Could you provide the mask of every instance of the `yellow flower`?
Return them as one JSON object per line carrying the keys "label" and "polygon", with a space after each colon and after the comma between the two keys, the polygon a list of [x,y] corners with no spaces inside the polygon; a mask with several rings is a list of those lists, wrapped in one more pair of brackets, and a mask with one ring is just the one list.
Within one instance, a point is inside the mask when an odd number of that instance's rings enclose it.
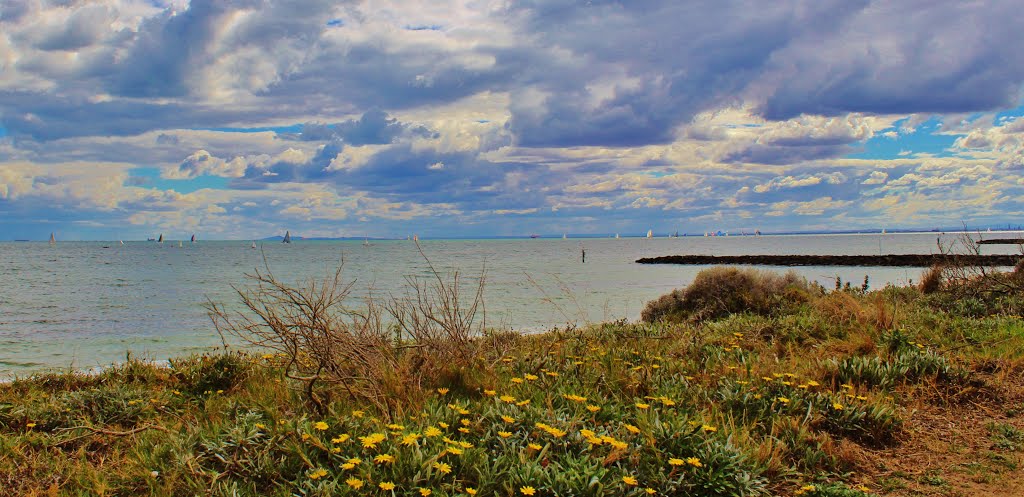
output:
{"label": "yellow flower", "polygon": [[485,396],[492,396],[496,395],[496,391],[494,390],[486,390],[486,388],[483,392]]}
{"label": "yellow flower", "polygon": [[581,402],[579,403],[586,402],[588,399],[585,397],[579,396],[574,394],[567,394],[563,396],[568,400],[576,402]]}
{"label": "yellow flower", "polygon": [[530,399],[526,399],[519,402],[516,402],[516,405],[519,406],[524,406],[529,404],[530,403]]}
{"label": "yellow flower", "polygon": [[438,388],[437,391],[440,395],[446,395],[449,391],[449,389],[447,388]]}
{"label": "yellow flower", "polygon": [[703,465],[699,459],[700,458],[694,457],[690,457],[686,459],[686,463],[698,468],[703,467]]}
{"label": "yellow flower", "polygon": [[515,397],[508,395],[504,395],[499,397],[500,400],[504,402],[510,403],[515,402]]}
{"label": "yellow flower", "polygon": [[559,375],[559,373],[558,372],[548,371],[550,372],[546,372],[545,374],[550,377],[558,377]]}
{"label": "yellow flower", "polygon": [[681,466],[685,464],[685,460],[678,458],[670,458],[667,463],[671,466]]}
{"label": "yellow flower", "polygon": [[335,444],[338,444],[346,442],[350,437],[350,435],[346,434],[342,434],[332,439],[331,438],[331,442]]}
{"label": "yellow flower", "polygon": [[644,489],[644,490],[647,495],[654,495],[658,492],[654,489],[649,487],[647,488]]}
{"label": "yellow flower", "polygon": [[373,433],[371,435],[359,438],[364,448],[375,448],[377,444],[381,442],[386,439],[386,435],[382,433]]}
{"label": "yellow flower", "polygon": [[353,489],[357,489],[361,488],[365,483],[360,479],[352,477],[346,480],[346,484]]}
{"label": "yellow flower", "polygon": [[511,437],[512,433],[505,431],[500,431],[497,433],[499,437],[503,438],[507,438]]}
{"label": "yellow flower", "polygon": [[419,492],[422,497],[427,497],[431,495],[432,494],[432,490],[425,488],[421,488],[420,487]]}
{"label": "yellow flower", "polygon": [[520,488],[520,492],[524,495],[528,496],[532,496],[535,495],[536,491],[533,486],[524,486]]}
{"label": "yellow flower", "polygon": [[422,436],[414,433],[415,434],[408,434],[404,436],[401,441],[401,444],[405,446],[410,446],[415,444],[417,440]]}
{"label": "yellow flower", "polygon": [[351,415],[355,418],[362,418],[364,415],[364,411],[358,410],[354,410],[356,411],[352,411]]}
{"label": "yellow flower", "polygon": [[625,428],[630,432],[636,434],[640,433],[641,431],[639,428],[633,425],[629,424],[624,424]]}
{"label": "yellow flower", "polygon": [[777,401],[783,404],[788,404],[790,401],[790,399],[785,397],[779,396],[781,397],[777,397]]}
{"label": "yellow flower", "polygon": [[594,405],[588,405],[587,404],[586,409],[591,412],[596,412],[601,410],[602,409],[598,406]]}
{"label": "yellow flower", "polygon": [[307,474],[310,479],[315,480],[327,476],[328,473],[326,469],[320,468],[312,471]]}
{"label": "yellow flower", "polygon": [[645,410],[649,408],[650,406],[651,405],[644,403],[638,402],[634,404],[638,409]]}
{"label": "yellow flower", "polygon": [[257,429],[261,430],[265,430],[266,428],[267,427],[263,424],[261,423],[257,423],[253,426]]}
{"label": "yellow flower", "polygon": [[329,429],[329,425],[325,422],[321,421],[314,423],[314,428],[319,431],[325,431]]}
{"label": "yellow flower", "polygon": [[820,385],[819,383],[813,380],[810,380],[806,383],[811,387],[816,387]]}
{"label": "yellow flower", "polygon": [[836,410],[843,410],[844,408],[844,406],[840,403],[836,402],[832,404],[832,407]]}
{"label": "yellow flower", "polygon": [[388,427],[387,428],[391,430],[398,431],[404,430],[406,428],[402,425],[396,424],[390,424],[386,426]]}
{"label": "yellow flower", "polygon": [[36,423],[32,422],[26,424],[26,427],[30,429],[36,427],[37,425]]}
{"label": "yellow flower", "polygon": [[351,458],[347,460],[347,463],[355,464],[359,464],[363,461],[359,458]]}
{"label": "yellow flower", "polygon": [[441,430],[435,427],[431,426],[431,427],[426,428],[423,433],[424,436],[429,437],[434,437],[438,436],[442,434]]}
{"label": "yellow flower", "polygon": [[524,378],[527,380],[532,381],[534,381],[538,379],[538,376],[531,374],[524,374]]}
{"label": "yellow flower", "polygon": [[716,427],[704,424],[703,426],[702,424],[702,431],[710,433],[717,432],[717,428]]}
{"label": "yellow flower", "polygon": [[535,443],[531,443],[527,445],[528,448],[534,450],[541,450],[542,448],[542,446],[538,444]]}
{"label": "yellow flower", "polygon": [[521,384],[525,381],[521,378],[515,377],[516,378],[512,378],[510,381],[515,384]]}
{"label": "yellow flower", "polygon": [[591,438],[596,436],[596,434],[594,431],[587,429],[582,429],[581,428],[580,433],[584,438]]}
{"label": "yellow flower", "polygon": [[467,419],[462,419],[461,418],[460,423],[465,426],[469,426],[471,423],[471,421]]}
{"label": "yellow flower", "polygon": [[354,468],[355,468],[356,464],[349,462],[342,464],[341,467],[344,470],[350,470]]}
{"label": "yellow flower", "polygon": [[636,485],[638,484],[638,480],[634,477],[627,475],[622,477],[622,480],[624,484],[631,486]]}
{"label": "yellow flower", "polygon": [[515,419],[511,417],[506,415],[502,415],[501,418],[505,423],[511,423],[515,422]]}
{"label": "yellow flower", "polygon": [[458,445],[464,449],[468,449],[473,447],[474,446],[470,443],[462,441],[460,441],[459,440]]}
{"label": "yellow flower", "polygon": [[388,491],[389,490],[394,490],[396,485],[394,483],[390,482],[382,482],[378,485],[380,489]]}
{"label": "yellow flower", "polygon": [[339,454],[341,451],[341,449],[337,447],[335,447],[331,449],[331,452],[334,454]]}
{"label": "yellow flower", "polygon": [[470,433],[470,429],[465,427],[461,427],[456,431],[460,431],[458,432],[466,434]]}
{"label": "yellow flower", "polygon": [[470,414],[470,411],[466,409],[462,408],[458,408],[457,410],[460,415],[466,415]]}
{"label": "yellow flower", "polygon": [[625,442],[619,441],[613,439],[607,442],[613,447],[620,450],[626,449],[629,445]]}
{"label": "yellow flower", "polygon": [[466,489],[465,487],[465,491],[468,495],[472,496],[477,494],[477,490],[476,489],[471,487],[467,487]]}
{"label": "yellow flower", "polygon": [[447,452],[453,455],[461,455],[463,454],[463,450],[459,448],[451,447],[450,447],[446,449]]}
{"label": "yellow flower", "polygon": [[395,457],[391,455],[387,454],[381,454],[374,457],[374,462],[378,464],[394,463]]}
{"label": "yellow flower", "polygon": [[445,463],[436,462],[431,466],[435,469],[444,474],[448,474],[451,473],[451,466]]}
{"label": "yellow flower", "polygon": [[308,433],[304,433],[301,435],[301,439],[304,441],[309,440],[310,436]]}
{"label": "yellow flower", "polygon": [[445,429],[449,428],[449,426],[447,423],[443,422],[439,422],[438,425],[440,428]]}

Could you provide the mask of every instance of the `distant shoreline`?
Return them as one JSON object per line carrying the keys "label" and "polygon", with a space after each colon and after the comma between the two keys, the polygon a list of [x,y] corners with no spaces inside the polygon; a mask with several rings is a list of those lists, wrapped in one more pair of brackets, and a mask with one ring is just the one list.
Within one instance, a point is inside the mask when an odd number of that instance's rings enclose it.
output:
{"label": "distant shoreline", "polygon": [[[879,235],[877,236],[926,234],[945,235],[969,235],[980,240],[986,236],[1011,233],[1022,234],[1024,230],[995,230],[991,231],[965,230],[960,228],[948,230],[884,230],[877,229],[863,230],[763,232],[759,235],[752,233],[736,233],[728,232],[723,235],[716,235],[700,233],[655,233],[651,239],[682,238],[747,238],[785,236],[828,236],[851,235]],[[542,234],[535,236],[528,234],[513,235],[467,236],[437,236],[421,235],[418,241],[493,240],[564,239],[614,239],[617,233],[579,234],[560,234]],[[350,241],[354,242],[399,241],[414,241],[403,237],[357,236],[333,237],[304,237],[300,235],[292,235],[292,241]],[[197,239],[195,243],[210,242],[282,242],[283,236],[230,239]],[[115,243],[121,240],[90,239],[86,240],[63,240],[58,239],[57,243],[68,242],[102,242]],[[19,239],[0,240],[0,243],[9,242],[48,242],[46,238],[34,239]],[[647,238],[644,233],[631,234],[619,233],[621,239]],[[156,240],[136,239],[124,239],[125,243],[148,242],[156,243]],[[164,239],[165,244],[180,241],[189,241],[189,236],[178,239]]]}

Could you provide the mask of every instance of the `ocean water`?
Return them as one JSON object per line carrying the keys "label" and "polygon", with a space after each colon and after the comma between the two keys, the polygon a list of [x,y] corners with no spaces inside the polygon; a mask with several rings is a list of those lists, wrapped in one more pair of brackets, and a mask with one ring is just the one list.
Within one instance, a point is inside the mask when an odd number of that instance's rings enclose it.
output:
{"label": "ocean water", "polygon": [[[684,254],[738,255],[753,254],[863,254],[936,253],[936,233],[876,235],[803,235],[751,237],[609,238],[482,240],[421,240],[422,253],[410,241],[296,241],[290,244],[264,242],[254,251],[249,241],[151,242],[57,242],[0,242],[0,379],[55,368],[91,369],[122,361],[130,354],[155,361],[216,348],[220,342],[203,306],[207,300],[237,306],[234,288],[247,286],[246,274],[267,265],[279,279],[298,284],[330,274],[342,264],[344,280],[354,282],[354,307],[364,295],[401,294],[408,289],[407,279],[431,276],[424,254],[441,273],[459,272],[469,293],[476,278],[485,275],[486,325],[528,332],[569,325],[620,319],[637,320],[644,303],[690,282],[704,266],[636,265],[638,257]],[[795,271],[830,288],[837,276],[858,286],[867,274],[872,288],[919,279],[921,268],[801,267]],[[1016,253],[1018,246],[987,245],[982,253]],[[956,241],[957,234],[941,235],[943,245]],[[581,262],[581,250],[586,250],[586,263]]]}

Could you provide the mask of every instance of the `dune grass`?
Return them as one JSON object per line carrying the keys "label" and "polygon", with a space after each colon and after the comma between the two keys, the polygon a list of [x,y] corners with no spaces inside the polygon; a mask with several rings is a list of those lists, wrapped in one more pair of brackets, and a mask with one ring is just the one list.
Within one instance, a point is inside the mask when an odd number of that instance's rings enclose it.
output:
{"label": "dune grass", "polygon": [[714,319],[648,323],[609,323],[532,335],[482,335],[472,340],[488,342],[461,363],[450,354],[441,373],[418,377],[415,384],[380,370],[378,381],[398,381],[386,403],[346,394],[343,384],[295,380],[289,354],[221,354],[181,358],[162,368],[134,360],[91,376],[71,372],[43,374],[0,385],[0,493],[7,495],[500,495],[504,496],[783,495],[839,496],[997,493],[1024,483],[1019,467],[1024,441],[1024,324],[1005,306],[986,312],[963,312],[949,301],[908,288],[823,291],[800,288],[801,299],[777,313],[729,313]]}

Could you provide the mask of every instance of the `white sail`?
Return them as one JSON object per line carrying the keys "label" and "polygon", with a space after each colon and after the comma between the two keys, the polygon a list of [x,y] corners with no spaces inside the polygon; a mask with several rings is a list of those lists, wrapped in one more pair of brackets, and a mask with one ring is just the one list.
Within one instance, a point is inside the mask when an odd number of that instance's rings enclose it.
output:
{"label": "white sail", "polygon": [[620,234],[618,233],[615,234],[615,239],[620,239]]}
{"label": "white sail", "polygon": [[649,230],[647,233],[646,237],[649,238],[653,238],[653,230]]}
{"label": "white sail", "polygon": [[256,249],[257,248],[256,243],[255,241],[252,241],[251,246],[252,249]]}

